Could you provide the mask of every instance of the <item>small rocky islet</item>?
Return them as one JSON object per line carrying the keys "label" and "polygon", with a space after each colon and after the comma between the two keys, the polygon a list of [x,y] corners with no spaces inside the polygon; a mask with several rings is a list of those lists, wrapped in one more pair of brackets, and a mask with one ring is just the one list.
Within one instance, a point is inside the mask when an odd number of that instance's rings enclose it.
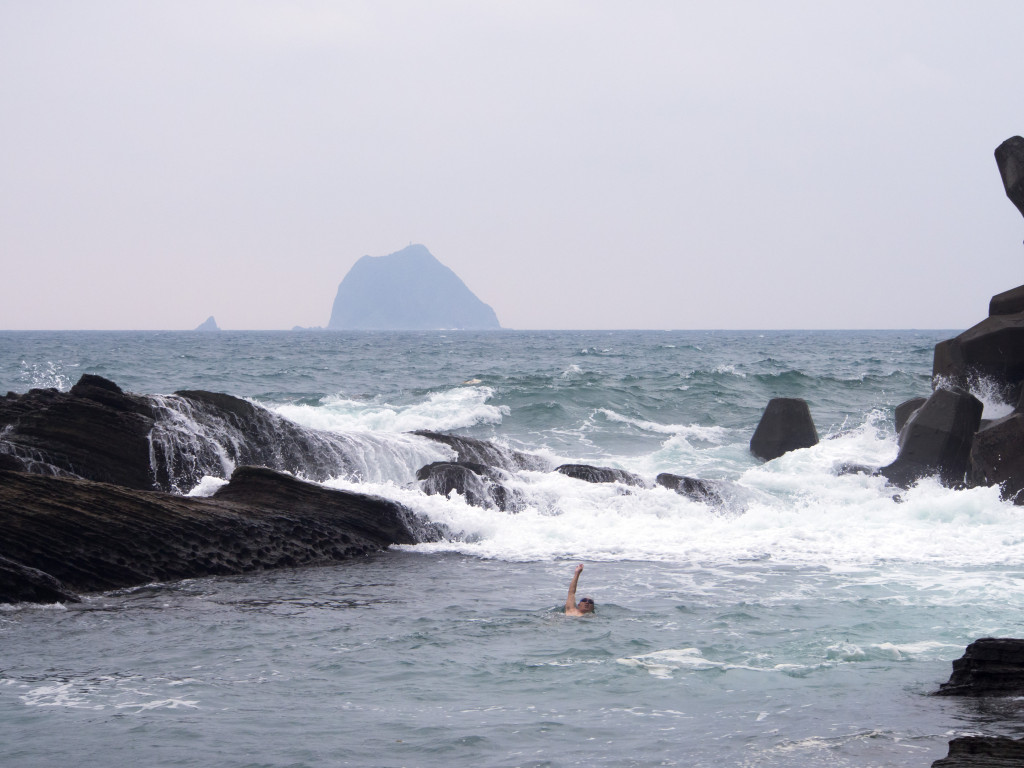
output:
{"label": "small rocky islet", "polygon": [[[221,393],[182,391],[167,397],[126,393],[112,381],[86,373],[69,392],[36,389],[0,397],[0,597],[0,602],[64,602],[80,600],[79,594],[199,576],[236,574],[273,568],[332,564],[399,545],[439,539],[446,531],[423,521],[403,505],[374,496],[330,489],[292,476],[325,480],[330,467],[346,466],[344,438],[303,428],[249,402]],[[849,466],[837,471],[876,473],[898,490],[931,475],[951,489],[999,485],[1003,499],[1024,506],[1024,285],[992,297],[987,319],[935,347],[932,392],[897,406],[894,413],[899,446],[898,458],[885,467]],[[618,484],[626,494],[631,487],[651,487],[647,479],[620,469],[577,464],[551,467],[545,459],[463,436],[416,432],[454,452],[454,460],[426,464],[415,476],[425,494],[460,493],[468,503],[515,514],[524,504],[507,482],[508,473],[520,470],[555,471],[584,482]],[[1024,638],[981,638],[971,643],[936,696],[1024,697]],[[819,441],[807,403],[792,397],[770,400],[750,442],[751,453],[766,462]],[[948,754],[933,767],[1024,765],[1024,740],[972,735],[951,740]],[[713,507],[736,506],[738,495],[728,483],[663,472],[653,483]],[[1024,215],[1024,137],[1004,141],[994,153],[1007,195]],[[209,422],[230,433],[230,456],[214,449],[198,434],[184,438],[167,427],[169,411],[200,426]],[[989,422],[982,418],[983,405],[971,392],[983,380],[1016,406],[1011,414]],[[207,475],[220,473],[235,465],[229,481],[207,498],[182,495]]]}

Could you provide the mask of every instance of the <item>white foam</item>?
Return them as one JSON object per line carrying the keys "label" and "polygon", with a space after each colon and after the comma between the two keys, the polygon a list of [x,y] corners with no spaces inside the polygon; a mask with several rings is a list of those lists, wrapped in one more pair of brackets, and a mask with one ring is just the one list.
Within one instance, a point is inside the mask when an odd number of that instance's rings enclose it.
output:
{"label": "white foam", "polygon": [[[1005,566],[1024,561],[1024,518],[1019,509],[1000,500],[998,487],[952,491],[927,478],[906,492],[886,485],[884,478],[860,474],[837,476],[835,468],[851,460],[879,467],[896,457],[895,440],[869,420],[862,427],[764,464],[755,463],[743,445],[713,446],[709,451],[745,453],[745,460],[736,459],[735,490],[743,495],[744,510],[714,508],[660,487],[628,488],[619,484],[589,484],[557,473],[521,472],[511,482],[529,503],[518,515],[472,507],[454,493],[451,499],[424,495],[416,488],[387,483],[344,486],[396,499],[430,520],[444,524],[454,533],[451,541],[417,545],[421,550],[457,552],[512,561],[541,560],[565,557],[595,560],[653,560],[700,563],[705,566],[766,558],[781,564],[824,566],[835,570],[878,564],[912,564],[905,577],[914,580],[924,567]],[[952,590],[1006,589],[1006,584],[985,585],[985,578],[965,574],[949,582]],[[651,457],[620,461],[629,468],[651,463]]]}
{"label": "white foam", "polygon": [[185,495],[195,497],[208,497],[213,495],[220,488],[228,483],[226,479],[210,476],[204,476],[195,487],[194,487]]}
{"label": "white foam", "polygon": [[72,376],[65,372],[65,368],[73,369],[80,367],[76,364],[66,364],[62,361],[49,361],[38,363],[30,363],[22,359],[20,378],[29,384],[30,388],[38,388],[42,389],[53,388],[63,392],[69,391],[72,385]]}
{"label": "white foam", "polygon": [[[1016,404],[1006,402],[1004,398],[1005,389],[995,380],[985,377],[981,377],[970,380],[969,390],[983,405],[982,419],[998,419],[1013,412]],[[956,388],[956,384],[944,377],[937,377],[936,386],[940,388]]]}
{"label": "white foam", "polygon": [[426,399],[406,405],[391,404],[377,398],[370,400],[354,400],[338,396],[327,398],[318,406],[291,404],[270,406],[271,410],[303,426],[336,433],[367,431],[388,432],[409,432],[417,430],[448,431],[483,424],[499,424],[508,411],[507,407],[487,404],[494,391],[488,387],[471,386],[455,388],[430,394]]}

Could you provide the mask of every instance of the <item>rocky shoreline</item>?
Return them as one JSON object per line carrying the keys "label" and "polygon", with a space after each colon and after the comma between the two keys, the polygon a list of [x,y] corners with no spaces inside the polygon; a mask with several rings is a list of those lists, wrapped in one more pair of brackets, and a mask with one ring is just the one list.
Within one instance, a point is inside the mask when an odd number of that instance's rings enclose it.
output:
{"label": "rocky shoreline", "polygon": [[326,489],[265,468],[242,467],[210,498],[181,497],[158,491],[143,491],[76,478],[43,476],[0,469],[0,602],[78,601],[78,594],[204,576],[236,574],[273,568],[324,565],[379,551],[393,544],[409,544],[438,537],[438,530],[420,523],[409,510],[394,502],[364,495]]}
{"label": "rocky shoreline", "polygon": [[[247,401],[220,393],[184,390],[167,397],[126,393],[114,382],[86,373],[69,392],[39,388],[0,399],[0,602],[70,602],[87,593],[187,578],[336,563],[398,545],[439,539],[445,533],[400,504],[368,495],[335,490],[295,478],[295,473],[316,481],[347,471],[351,461],[345,437],[303,428]],[[949,488],[1000,486],[1002,499],[1024,506],[1024,285],[992,297],[987,319],[935,347],[932,392],[898,405],[894,412],[899,448],[897,459],[883,468],[852,465],[836,468],[838,473],[863,472],[881,476],[898,491],[932,475]],[[465,437],[428,432],[416,432],[451,453],[450,460],[432,462],[417,470],[415,483],[426,494],[459,493],[469,504],[515,514],[526,504],[509,481],[510,474],[522,470],[556,472],[582,482],[616,484],[622,494],[657,485],[718,509],[741,509],[743,495],[729,483],[667,473],[652,481],[621,469],[580,464],[551,465],[543,458]],[[971,643],[936,696],[1024,697],[1024,638],[981,638]],[[750,453],[766,462],[817,443],[819,438],[806,401],[789,398],[770,400],[750,442]],[[1024,765],[1024,740],[971,736],[952,740],[948,757],[933,763],[935,767]],[[1012,137],[995,151],[1007,195],[1024,214],[1024,138]],[[1016,407],[1001,419],[984,421],[982,403],[970,391],[982,382]],[[231,480],[207,498],[181,495],[207,475],[226,476]]]}

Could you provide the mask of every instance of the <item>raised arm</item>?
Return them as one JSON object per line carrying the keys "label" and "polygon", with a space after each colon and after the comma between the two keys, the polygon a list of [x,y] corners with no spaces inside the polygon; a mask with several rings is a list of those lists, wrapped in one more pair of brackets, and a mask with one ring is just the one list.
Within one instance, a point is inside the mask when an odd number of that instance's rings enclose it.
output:
{"label": "raised arm", "polygon": [[584,566],[580,563],[576,568],[570,584],[565,604],[565,611],[567,615],[581,615],[581,612],[578,610],[576,600],[576,590],[579,578]]}

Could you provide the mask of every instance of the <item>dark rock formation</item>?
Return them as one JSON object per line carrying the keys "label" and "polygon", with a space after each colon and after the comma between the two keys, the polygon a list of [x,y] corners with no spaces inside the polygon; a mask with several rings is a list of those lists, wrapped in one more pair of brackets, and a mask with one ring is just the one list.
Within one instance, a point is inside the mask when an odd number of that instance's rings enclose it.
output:
{"label": "dark rock formation", "polygon": [[725,501],[720,484],[710,481],[667,473],[661,473],[656,478],[656,483],[689,498],[694,501],[704,503],[710,506],[723,506]]}
{"label": "dark rock formation", "polygon": [[980,422],[983,404],[969,393],[938,389],[912,417],[903,429],[899,454],[894,462],[879,471],[891,482],[902,487],[908,487],[922,477],[936,473],[945,486],[955,487],[965,482],[972,440]]}
{"label": "dark rock formation", "polygon": [[773,398],[768,404],[750,442],[750,450],[756,456],[766,461],[773,460],[792,450],[814,446],[818,443],[818,436],[806,401],[795,398]]}
{"label": "dark rock formation", "polygon": [[60,602],[79,602],[79,598],[63,584],[53,577],[37,569],[0,557],[0,602],[14,603],[19,602],[49,603]]}
{"label": "dark rock formation", "polygon": [[524,506],[524,500],[507,486],[508,477],[504,471],[478,463],[466,462],[435,462],[419,469],[415,478],[420,481],[422,490],[429,495],[440,495],[447,496],[454,490],[463,496],[468,504],[486,508],[496,508],[506,511],[517,512]]}
{"label": "dark rock formation", "polygon": [[984,696],[1019,696],[1024,694],[1024,639],[1006,638],[981,638],[968,645],[963,656],[952,663],[953,670],[949,681],[940,685],[937,695]]}
{"label": "dark rock formation", "polygon": [[326,564],[380,550],[394,543],[409,543],[438,537],[437,530],[419,523],[411,512],[395,502],[348,492],[331,490],[264,469],[243,467],[211,498],[188,498],[71,478],[59,478],[0,471],[0,602],[60,599],[60,593],[96,591],[201,576],[231,574],[277,567]]}
{"label": "dark rock formation", "polygon": [[1007,196],[1024,216],[1024,137],[1014,136],[1001,143],[994,152],[996,160]]}
{"label": "dark rock formation", "polygon": [[27,471],[56,476],[69,475],[140,489],[153,489],[153,478],[150,469],[149,436],[154,424],[153,410],[145,398],[124,393],[115,383],[86,373],[68,393],[35,389],[21,395],[12,393],[0,399],[0,452],[14,456]]}
{"label": "dark rock formation", "polygon": [[500,325],[492,308],[478,299],[454,272],[442,264],[422,245],[411,245],[401,251],[382,257],[365,256],[355,263],[339,286],[328,327],[333,330],[371,329],[376,330],[498,329]]}
{"label": "dark rock formation", "polygon": [[966,736],[957,738],[949,742],[949,751],[947,757],[932,762],[932,768],[1019,768],[1024,765],[1024,740],[1002,737],[980,736]]}
{"label": "dark rock formation", "polygon": [[557,467],[555,471],[577,479],[592,483],[620,483],[626,485],[638,487],[646,487],[646,483],[639,476],[624,470],[580,464],[567,464]]}
{"label": "dark rock formation", "polygon": [[351,451],[359,450],[350,437],[304,428],[248,401],[225,394],[185,390],[169,396],[142,396],[123,392],[114,382],[87,373],[67,394],[53,389],[33,390],[21,395],[12,393],[0,399],[0,454],[5,468],[55,476],[74,476],[141,490],[156,489],[185,493],[205,475],[226,477],[235,466],[260,465],[320,480],[352,472]]}
{"label": "dark rock formation", "polygon": [[153,456],[153,476],[158,488],[180,492],[188,492],[204,475],[225,476],[232,466],[252,465],[301,474],[309,479],[321,481],[330,477],[349,473],[352,465],[350,437],[305,428],[253,403],[226,394],[184,389],[171,396],[151,398],[158,418],[152,434]]}
{"label": "dark rock formation", "polygon": [[895,430],[898,436],[910,418],[928,399],[924,397],[917,397],[906,401],[896,406],[894,413],[895,426]]}
{"label": "dark rock formation", "polygon": [[511,472],[523,470],[550,471],[551,463],[543,457],[502,447],[487,441],[466,437],[444,434],[420,429],[413,434],[444,444],[455,452],[459,463],[474,463],[502,469]]}
{"label": "dark rock formation", "polygon": [[24,463],[14,455],[5,453],[0,453],[0,470],[15,471],[26,471]]}
{"label": "dark rock formation", "polygon": [[970,451],[970,471],[969,478],[972,485],[979,486],[1000,485],[1002,498],[1018,504],[1024,504],[1024,454],[1024,414],[1017,412],[993,422],[974,436]]}
{"label": "dark rock formation", "polygon": [[216,332],[221,330],[216,323],[214,316],[211,316],[193,330],[199,332]]}

